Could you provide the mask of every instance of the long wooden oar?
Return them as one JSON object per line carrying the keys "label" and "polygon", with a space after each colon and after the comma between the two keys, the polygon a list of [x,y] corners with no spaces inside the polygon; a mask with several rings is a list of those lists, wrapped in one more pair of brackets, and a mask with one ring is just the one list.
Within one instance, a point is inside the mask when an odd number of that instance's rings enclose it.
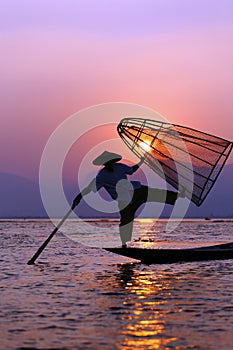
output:
{"label": "long wooden oar", "polygon": [[73,209],[71,208],[66,214],[49,236],[39,248],[32,258],[27,262],[28,265],[32,265],[46,247],[52,238],[64,222],[71,213]]}

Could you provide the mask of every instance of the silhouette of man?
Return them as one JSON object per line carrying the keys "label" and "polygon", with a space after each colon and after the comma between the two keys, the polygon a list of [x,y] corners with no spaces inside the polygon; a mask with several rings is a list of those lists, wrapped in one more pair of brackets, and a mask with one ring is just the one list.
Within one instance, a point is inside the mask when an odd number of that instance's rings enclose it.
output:
{"label": "silhouette of man", "polygon": [[[143,203],[150,202],[161,202],[174,205],[178,197],[178,193],[176,192],[153,188],[143,185],[138,181],[129,181],[127,178],[128,175],[132,175],[144,162],[144,158],[137,164],[130,166],[118,162],[122,159],[121,155],[111,152],[105,151],[94,160],[93,159],[93,164],[99,166],[103,166],[97,174],[96,178],[92,180],[88,186],[82,190],[80,194],[75,197],[72,206],[72,210],[78,205],[82,197],[86,195],[92,191],[96,192],[103,187],[110,195],[113,200],[117,200],[120,214],[120,221],[119,228],[122,244],[122,248],[126,248],[126,242],[131,240],[133,228],[133,223],[136,211]],[[180,197],[184,197],[181,193]]]}

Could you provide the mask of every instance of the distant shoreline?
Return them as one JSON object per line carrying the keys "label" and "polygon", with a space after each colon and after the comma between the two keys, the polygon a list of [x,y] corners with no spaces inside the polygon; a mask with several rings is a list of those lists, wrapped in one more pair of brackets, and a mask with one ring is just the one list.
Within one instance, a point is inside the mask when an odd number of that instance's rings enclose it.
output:
{"label": "distant shoreline", "polygon": [[[196,221],[211,222],[215,223],[222,222],[233,222],[233,218],[185,218],[181,220],[180,218],[135,218],[135,221],[175,221],[173,222],[180,221],[184,221],[189,222]],[[10,217],[8,218],[0,218],[0,222],[10,222],[14,221],[29,222],[46,221],[59,220],[62,218],[60,217],[56,217],[51,219],[47,217],[41,217],[37,218],[29,217],[24,217],[26,218],[21,217],[13,218],[15,217]],[[75,221],[80,222],[78,221],[93,222],[117,222],[120,220],[117,218],[101,218],[97,217],[99,218],[68,218],[67,221]]]}

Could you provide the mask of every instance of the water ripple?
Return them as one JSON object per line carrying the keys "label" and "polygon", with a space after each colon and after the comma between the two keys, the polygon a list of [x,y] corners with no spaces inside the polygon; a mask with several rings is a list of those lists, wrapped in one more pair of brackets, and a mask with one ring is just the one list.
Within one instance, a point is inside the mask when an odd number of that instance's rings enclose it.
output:
{"label": "water ripple", "polygon": [[[121,349],[125,350],[136,349],[191,349],[210,350],[221,349],[228,350],[232,349],[233,310],[232,303],[233,289],[232,260],[147,266],[136,263],[129,259],[116,256],[103,250],[85,247],[68,239],[60,233],[54,237],[35,265],[31,266],[25,264],[46,237],[52,226],[49,222],[19,222],[1,222],[1,281],[0,336],[2,349],[104,349]],[[201,233],[202,241],[205,234],[205,240],[212,240],[217,232],[224,232],[224,240],[231,235],[233,224],[195,222],[190,224],[186,222],[173,237],[174,240],[187,242],[187,229],[190,233],[189,241],[194,240]],[[163,225],[155,223],[152,233],[162,238]],[[143,236],[148,227],[143,223]],[[111,230],[116,224],[111,223]]]}

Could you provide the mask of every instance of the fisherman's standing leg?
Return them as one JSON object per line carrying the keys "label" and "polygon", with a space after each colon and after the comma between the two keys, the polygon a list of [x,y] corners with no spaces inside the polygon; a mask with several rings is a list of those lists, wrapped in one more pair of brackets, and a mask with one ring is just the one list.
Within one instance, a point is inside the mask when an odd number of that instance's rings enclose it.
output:
{"label": "fisherman's standing leg", "polygon": [[119,230],[122,244],[122,248],[126,248],[126,243],[130,241],[131,241],[132,237],[133,225],[133,220],[127,224],[121,225],[120,223]]}
{"label": "fisherman's standing leg", "polygon": [[143,188],[141,188],[134,190],[132,197],[132,201],[127,205],[124,204],[126,203],[118,202],[118,204],[120,211],[120,215],[121,217],[119,230],[122,243],[122,247],[126,247],[126,242],[131,241],[132,237],[133,227],[133,223],[135,216],[135,214],[140,205],[146,202],[147,196],[147,187],[143,185]]}
{"label": "fisherman's standing leg", "polygon": [[121,210],[120,211],[120,222],[119,229],[122,245],[123,248],[126,248],[126,242],[131,241],[132,237],[133,225],[134,215],[135,213],[133,208],[131,204],[128,204],[125,208],[119,202],[119,209],[123,209]]}

